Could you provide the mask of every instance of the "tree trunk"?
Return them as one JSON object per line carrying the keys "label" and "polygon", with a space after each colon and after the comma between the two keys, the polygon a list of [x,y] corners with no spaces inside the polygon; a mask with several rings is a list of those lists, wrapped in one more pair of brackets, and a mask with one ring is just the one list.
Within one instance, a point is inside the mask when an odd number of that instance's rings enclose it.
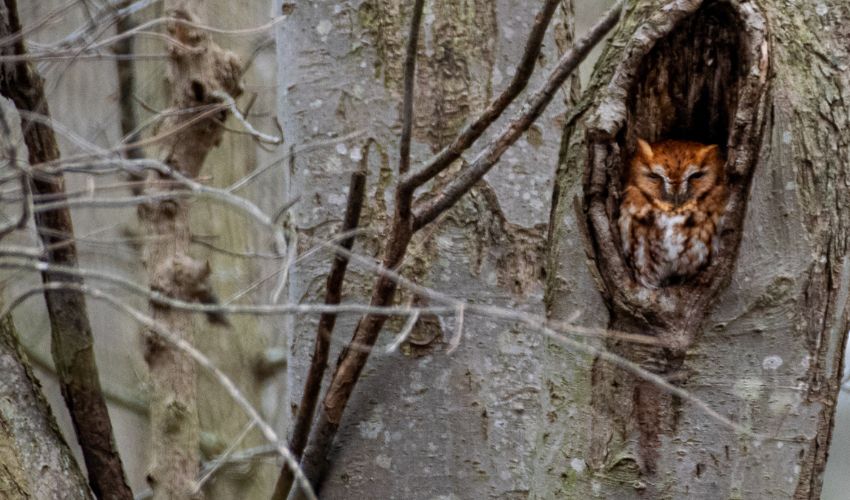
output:
{"label": "tree trunk", "polygon": [[[848,325],[850,177],[847,100],[850,53],[846,44],[850,6],[841,1],[777,2],[679,0],[632,2],[592,78],[586,96],[591,104],[574,130],[566,130],[549,251],[552,265],[547,290],[550,316],[565,320],[580,309],[584,325],[651,334],[668,347],[662,357],[675,371],[652,363],[645,351],[630,343],[596,342],[598,348],[617,354],[663,376],[742,428],[734,430],[699,407],[600,359],[577,356],[552,343],[547,350],[543,411],[550,423],[539,430],[533,497],[581,498],[590,495],[606,498],[818,498],[832,427]],[[616,212],[620,168],[638,136],[652,140],[677,135],[718,144],[727,151],[732,200],[724,226],[720,257],[692,283],[641,294],[624,268],[610,223]],[[585,169],[584,184],[576,174]]]}
{"label": "tree trunk", "polygon": [[[162,150],[163,162],[176,172],[191,179],[197,177],[210,150],[220,143],[223,132],[223,122],[228,112],[227,108],[209,109],[224,102],[218,93],[225,93],[235,97],[241,93],[241,68],[234,54],[223,50],[212,41],[209,34],[186,23],[172,22],[168,34],[183,44],[170,47],[170,81],[173,107],[180,110],[207,109],[177,115],[166,120],[163,129],[173,131]],[[201,446],[195,364],[191,357],[150,333],[146,335],[145,358],[149,365],[151,384],[151,430],[152,434],[151,465],[147,478],[155,499],[200,498],[203,494],[197,489],[200,466],[200,450]],[[139,215],[147,234],[155,236],[146,246],[143,259],[147,269],[151,288],[168,296],[189,302],[208,302],[213,295],[208,279],[211,273],[209,262],[203,262],[190,257],[191,232],[189,221],[190,202],[186,199],[178,198],[139,206]],[[192,343],[194,334],[191,312],[172,309],[152,302],[152,317],[177,338]],[[176,0],[168,4],[168,15],[197,25],[204,1]],[[170,175],[153,173],[145,186],[150,194],[177,190]],[[209,322],[218,324],[224,320],[213,316]]]}
{"label": "tree trunk", "polygon": [[44,498],[70,498],[93,499],[85,478],[58,428],[50,408],[43,396],[40,385],[22,353],[11,314],[0,319],[0,371],[3,375],[0,381],[0,423],[0,497],[7,499]]}
{"label": "tree trunk", "polygon": [[[532,431],[540,391],[536,350],[542,345],[538,334],[486,319],[466,318],[460,348],[448,355],[450,339],[455,335],[456,319],[424,316],[398,352],[385,353],[404,323],[404,318],[388,320],[343,416],[322,498],[428,498],[462,492],[464,497],[513,497],[528,489]],[[385,224],[393,210],[393,191],[396,182],[404,53],[413,2],[398,0],[369,0],[353,6],[319,3],[309,8],[287,1],[277,4],[288,16],[277,31],[280,96],[279,118],[295,157],[287,170],[288,199],[301,195],[288,223],[298,229],[301,253],[335,234],[343,215],[347,181],[363,156],[367,139],[376,140],[370,152],[366,200],[354,252],[375,257],[383,243]],[[503,159],[502,163],[443,219],[414,238],[401,272],[422,284],[476,302],[517,308],[542,314],[541,264],[551,182],[568,93],[553,103],[535,127]],[[443,146],[509,82],[540,4],[513,0],[426,1],[417,66],[411,171]],[[297,317],[292,323],[289,381],[293,404],[298,402],[311,353],[317,317]],[[293,302],[322,302],[331,253],[297,262],[287,298]],[[559,9],[529,89],[536,89],[570,40],[569,18]],[[342,302],[366,302],[374,276],[371,271],[351,262]],[[333,335],[331,361],[342,343],[349,341],[357,316],[340,314]],[[402,291],[399,301],[425,305],[423,299]],[[436,192],[444,180],[438,179],[424,190]],[[513,106],[504,116],[511,117],[520,106]]]}
{"label": "tree trunk", "polygon": [[[97,496],[110,495],[115,498],[128,498],[132,496],[115,442],[112,424],[102,392],[95,356],[91,326],[84,295],[76,290],[46,289],[44,295],[50,322],[52,356],[62,391],[89,474],[90,485]],[[14,103],[21,116],[21,131],[28,150],[28,163],[32,171],[28,175],[32,193],[43,197],[33,202],[36,207],[46,199],[61,201],[65,199],[65,179],[61,172],[49,175],[45,173],[50,165],[60,159],[59,146],[51,124],[33,119],[31,112],[47,120],[51,119],[43,79],[29,60],[23,59],[16,62],[5,62],[0,68],[0,93]],[[75,268],[78,264],[77,246],[70,209],[63,207],[52,210],[36,210],[34,215],[35,227],[44,249],[44,261],[49,264]],[[0,51],[5,56],[26,56],[27,52],[16,0],[5,0],[0,7],[0,37],[11,40]],[[48,269],[41,272],[43,283],[82,283],[81,279]]]}

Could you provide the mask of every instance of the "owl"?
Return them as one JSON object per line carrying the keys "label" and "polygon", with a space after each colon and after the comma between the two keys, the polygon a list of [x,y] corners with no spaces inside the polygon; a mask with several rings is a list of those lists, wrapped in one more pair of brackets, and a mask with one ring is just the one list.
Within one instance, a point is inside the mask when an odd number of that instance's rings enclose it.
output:
{"label": "owl", "polygon": [[712,256],[717,254],[718,228],[722,223],[727,197],[723,160],[718,146],[688,141],[666,140],[651,144],[639,138],[637,150],[630,163],[620,208],[618,222],[624,255],[634,272],[636,278],[644,287],[655,288],[681,283],[693,276],[710,263]]}

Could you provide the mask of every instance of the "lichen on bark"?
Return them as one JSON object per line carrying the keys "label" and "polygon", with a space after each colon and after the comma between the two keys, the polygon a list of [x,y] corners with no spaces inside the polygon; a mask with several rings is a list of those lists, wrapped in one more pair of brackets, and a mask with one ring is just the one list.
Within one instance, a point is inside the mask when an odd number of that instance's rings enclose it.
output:
{"label": "lichen on bark", "polygon": [[[588,360],[550,346],[546,378],[552,389],[544,405],[544,414],[552,417],[538,450],[536,498],[599,496],[610,498],[633,498],[649,493],[662,497],[749,498],[769,493],[772,498],[818,498],[841,369],[841,359],[848,326],[848,190],[838,188],[848,179],[848,149],[846,108],[836,104],[845,102],[850,83],[846,70],[850,55],[840,41],[847,33],[848,5],[834,1],[797,3],[766,0],[758,2],[716,2],[749,11],[760,9],[772,34],[764,51],[770,55],[770,96],[761,148],[754,151],[757,163],[735,269],[684,360],[691,375],[682,386],[722,414],[772,438],[758,443],[738,435],[687,403],[675,409],[676,431],[657,442],[659,479],[647,481],[624,442],[617,439],[594,450],[589,441],[594,413],[586,404],[586,392],[595,388],[588,376]],[[586,155],[586,120],[580,120],[568,143],[558,181],[561,188],[555,211],[547,299],[552,317],[566,320],[576,307],[584,308],[583,321],[590,326],[607,326],[608,314],[587,270],[573,200],[580,190],[578,177]],[[699,6],[702,2],[631,2],[619,29],[608,46],[590,82],[589,107],[593,108],[621,58],[627,57],[627,43],[651,15],[664,12],[671,6]],[[591,455],[601,451],[609,458],[594,465]]]}

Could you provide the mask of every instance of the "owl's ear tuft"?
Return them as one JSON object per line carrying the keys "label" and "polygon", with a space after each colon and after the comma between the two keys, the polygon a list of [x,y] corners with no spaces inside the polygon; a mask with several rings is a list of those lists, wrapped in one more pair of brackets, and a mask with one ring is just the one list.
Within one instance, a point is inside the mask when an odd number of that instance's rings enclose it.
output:
{"label": "owl's ear tuft", "polygon": [[652,160],[654,156],[652,149],[649,143],[642,139],[638,138],[637,140],[638,146],[638,153],[640,158],[648,162]]}
{"label": "owl's ear tuft", "polygon": [[696,159],[699,164],[703,164],[708,157],[718,151],[719,146],[715,144],[709,145],[699,148],[696,153]]}

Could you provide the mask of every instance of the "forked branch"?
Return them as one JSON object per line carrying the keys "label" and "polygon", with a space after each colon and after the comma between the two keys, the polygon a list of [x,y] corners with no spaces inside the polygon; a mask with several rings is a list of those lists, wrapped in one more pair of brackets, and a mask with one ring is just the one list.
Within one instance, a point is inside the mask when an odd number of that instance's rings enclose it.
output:
{"label": "forked branch", "polygon": [[496,121],[507,108],[525,88],[532,74],[541,50],[544,35],[560,0],[546,0],[544,6],[536,16],[520,62],[517,67],[513,79],[497,98],[471,123],[465,127],[457,137],[428,161],[425,165],[415,172],[407,175],[405,171],[401,172],[400,190],[410,193],[446,169],[484,133],[490,125]]}
{"label": "forked branch", "polygon": [[[296,460],[300,458],[307,443],[328,361],[330,342],[337,315],[331,311],[320,315],[314,345],[314,351],[297,414],[289,447]],[[352,174],[346,210],[340,233],[352,235],[339,242],[339,246],[350,252],[354,243],[354,231],[358,225],[365,194],[365,184],[371,138],[366,145],[359,169]],[[342,288],[349,260],[349,256],[336,252],[326,284],[325,305],[335,305],[340,303],[342,295]],[[273,496],[274,500],[285,500],[291,488],[294,477],[292,469],[284,463]]]}
{"label": "forked branch", "polygon": [[[414,213],[412,205],[413,191],[444,170],[480,137],[486,129],[518,95],[527,82],[534,65],[545,32],[557,2],[547,1],[537,18],[515,79],[508,88],[484,113],[455,139],[450,146],[439,153],[417,172],[401,178],[396,190],[396,208],[383,254],[382,265],[384,269],[395,270],[403,261],[413,234],[424,227],[450,208],[482,178],[498,161],[502,153],[526,131],[551,101],[554,94],[589,52],[616,24],[622,9],[622,2],[618,2],[575,46],[565,53],[543,87],[531,97],[523,110],[494,141],[487,145],[474,162],[449,183],[448,189],[432,201],[422,204]],[[383,315],[366,314],[358,323],[351,341],[341,354],[312,432],[302,462],[302,467],[314,488],[319,488],[328,464],[328,454],[342,419],[345,408],[387,317]],[[377,307],[389,306],[394,300],[397,282],[386,274],[380,274],[374,283],[370,305]],[[415,50],[407,53],[415,58]],[[405,89],[412,92],[412,85]],[[406,94],[405,99],[413,99]]]}

